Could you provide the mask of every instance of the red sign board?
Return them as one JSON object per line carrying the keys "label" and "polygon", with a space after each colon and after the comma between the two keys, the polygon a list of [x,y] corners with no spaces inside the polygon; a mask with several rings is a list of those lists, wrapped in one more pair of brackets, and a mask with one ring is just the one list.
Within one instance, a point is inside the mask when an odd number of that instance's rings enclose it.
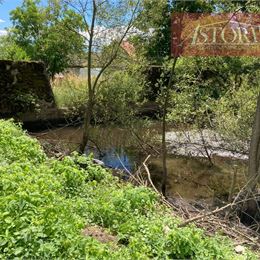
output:
{"label": "red sign board", "polygon": [[219,14],[197,13],[173,13],[172,18],[172,37],[171,41],[172,45],[171,50],[173,56],[251,56],[260,56],[260,14],[244,13],[229,13]]}

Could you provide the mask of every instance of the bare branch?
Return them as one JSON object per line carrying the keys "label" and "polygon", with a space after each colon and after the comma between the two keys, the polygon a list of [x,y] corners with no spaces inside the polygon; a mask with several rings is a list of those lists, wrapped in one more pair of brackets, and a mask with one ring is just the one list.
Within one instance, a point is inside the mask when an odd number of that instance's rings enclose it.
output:
{"label": "bare branch", "polygon": [[96,3],[95,0],[92,1],[93,7],[93,12],[91,24],[90,31],[89,40],[88,57],[88,88],[91,94],[92,90],[91,73],[91,66],[90,66],[92,62],[92,48],[94,32],[96,16],[97,11],[96,7]]}
{"label": "bare branch", "polygon": [[123,41],[131,28],[132,27],[134,18],[139,6],[140,2],[140,0],[138,0],[138,1],[134,9],[127,27],[124,33],[118,43],[115,49],[114,53],[109,60],[103,67],[99,73],[98,74],[95,80],[93,87],[94,90],[96,86],[97,85],[99,80],[101,76],[105,71],[112,63],[116,58],[117,56],[117,54]]}

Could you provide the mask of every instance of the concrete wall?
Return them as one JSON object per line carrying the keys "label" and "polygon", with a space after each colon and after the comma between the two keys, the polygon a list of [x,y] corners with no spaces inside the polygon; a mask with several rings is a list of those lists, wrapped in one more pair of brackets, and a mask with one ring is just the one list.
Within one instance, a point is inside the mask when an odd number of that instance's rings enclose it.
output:
{"label": "concrete wall", "polygon": [[35,110],[35,108],[40,109],[44,109],[47,107],[55,107],[54,97],[48,77],[45,70],[44,64],[40,62],[16,62],[8,60],[0,60],[0,116],[3,117],[13,116],[22,113]]}

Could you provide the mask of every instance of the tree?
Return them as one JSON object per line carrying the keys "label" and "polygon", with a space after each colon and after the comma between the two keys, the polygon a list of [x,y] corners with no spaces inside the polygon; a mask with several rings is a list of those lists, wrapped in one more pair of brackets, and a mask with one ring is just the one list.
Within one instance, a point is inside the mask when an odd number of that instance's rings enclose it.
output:
{"label": "tree", "polygon": [[142,13],[140,15],[137,20],[137,27],[141,30],[147,32],[146,37],[140,36],[135,37],[137,48],[141,49],[145,56],[151,64],[157,64],[162,65],[165,59],[170,56],[171,48],[171,16],[173,12],[179,12],[184,9],[187,12],[211,12],[214,8],[214,0],[205,1],[203,0],[187,1],[165,0],[144,0]]}
{"label": "tree", "polygon": [[[84,116],[83,137],[80,149],[83,153],[88,142],[90,137],[90,128],[97,91],[103,74],[111,65],[115,60],[121,47],[121,45],[124,40],[131,32],[136,17],[140,9],[140,0],[115,1],[109,0],[104,1],[98,0],[63,0],[63,3],[67,10],[75,12],[79,15],[84,22],[85,31],[81,32],[80,34],[87,43],[87,64],[88,74],[87,85],[88,99]],[[92,79],[91,70],[94,64],[95,64],[100,70],[96,77]],[[66,28],[70,31],[74,31],[77,35],[78,32],[72,29],[69,23]],[[104,54],[102,50],[109,45],[110,46]]]}
{"label": "tree", "polygon": [[13,25],[9,35],[16,45],[23,50],[31,60],[42,60],[46,65],[48,71],[52,77],[57,73],[61,72],[68,67],[74,62],[75,58],[80,56],[83,52],[84,48],[84,41],[79,35],[67,30],[64,30],[65,24],[70,23],[70,26],[75,30],[79,31],[83,29],[83,23],[80,16],[71,10],[69,11],[64,9],[59,1],[49,0],[46,7],[41,6],[39,0],[24,0],[21,6],[10,12]]}
{"label": "tree", "polygon": [[[168,176],[167,163],[167,151],[166,138],[167,118],[167,114],[169,106],[170,91],[174,88],[175,80],[175,76],[176,78],[175,71],[178,57],[170,58],[165,57],[167,63],[171,65],[166,65],[166,73],[169,72],[169,79],[167,85],[162,84],[162,142],[162,162],[163,168],[162,185],[161,189],[163,194],[166,198],[166,188]],[[167,33],[171,25],[170,24],[170,19],[172,11],[179,12],[190,11],[190,12],[206,10],[211,7],[212,8],[209,4],[203,1],[195,1],[191,3],[181,2],[172,1],[172,3],[168,2],[167,8],[168,12],[166,14],[167,20],[165,24]],[[166,50],[168,50],[170,56],[170,46],[166,43]]]}
{"label": "tree", "polygon": [[0,59],[19,60],[30,60],[30,58],[24,50],[20,46],[15,43],[11,37],[7,36],[1,36],[0,39]]}
{"label": "tree", "polygon": [[248,188],[250,192],[254,191],[257,184],[260,178],[260,95],[259,95],[257,103],[257,107],[255,117],[255,121],[253,127],[251,142],[250,152],[249,157],[249,183]]}

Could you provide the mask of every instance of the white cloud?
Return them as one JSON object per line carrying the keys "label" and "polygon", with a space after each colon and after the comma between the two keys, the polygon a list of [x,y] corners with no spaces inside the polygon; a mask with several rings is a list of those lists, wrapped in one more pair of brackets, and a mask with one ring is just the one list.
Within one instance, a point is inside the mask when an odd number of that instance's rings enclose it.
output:
{"label": "white cloud", "polygon": [[0,18],[0,23],[5,23],[5,21],[1,19]]}
{"label": "white cloud", "polygon": [[7,35],[7,31],[5,30],[0,30],[0,36],[4,36]]}
{"label": "white cloud", "polygon": [[[96,26],[95,30],[94,31],[94,46],[101,46],[110,44],[113,40],[118,40],[122,37],[126,30],[126,26],[120,26],[112,28],[108,28],[101,26]],[[130,36],[138,35],[149,36],[152,34],[153,30],[151,28],[148,33],[145,33],[138,29],[134,27],[132,27],[128,32],[125,38],[126,41]],[[86,32],[82,32],[80,33],[88,39],[89,39],[89,34]]]}

